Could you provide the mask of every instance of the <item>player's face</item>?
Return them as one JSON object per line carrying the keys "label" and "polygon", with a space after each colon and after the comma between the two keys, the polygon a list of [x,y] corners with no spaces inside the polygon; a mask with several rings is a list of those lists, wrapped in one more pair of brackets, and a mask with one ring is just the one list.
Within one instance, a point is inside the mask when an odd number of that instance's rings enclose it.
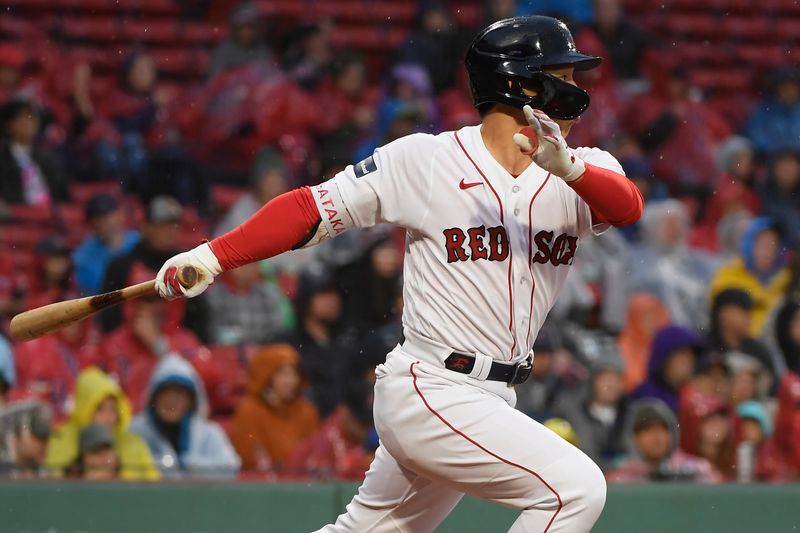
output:
{"label": "player's face", "polygon": [[99,404],[94,413],[92,422],[103,425],[113,431],[116,428],[119,418],[116,398],[112,396],[108,396]]}

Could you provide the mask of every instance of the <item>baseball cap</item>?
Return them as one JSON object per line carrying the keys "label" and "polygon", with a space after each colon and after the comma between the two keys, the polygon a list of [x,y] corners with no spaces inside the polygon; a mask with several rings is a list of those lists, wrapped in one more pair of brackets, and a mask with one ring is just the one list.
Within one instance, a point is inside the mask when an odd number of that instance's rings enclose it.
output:
{"label": "baseball cap", "polygon": [[107,193],[101,193],[93,196],[88,200],[85,206],[85,219],[90,220],[96,217],[108,214],[114,212],[119,208],[119,204],[113,196]]}
{"label": "baseball cap", "polygon": [[79,437],[79,450],[81,454],[89,453],[97,450],[103,448],[113,447],[114,443],[114,438],[112,432],[104,425],[94,423],[87,426],[81,430]]}
{"label": "baseball cap", "polygon": [[650,405],[644,405],[638,410],[636,412],[633,419],[633,429],[635,433],[654,424],[660,424],[669,428],[670,424],[661,411],[656,406]]}
{"label": "baseball cap", "polygon": [[167,196],[159,196],[152,199],[148,205],[146,216],[147,221],[151,223],[159,223],[180,222],[182,215],[182,207],[174,198]]}
{"label": "baseball cap", "polygon": [[0,415],[0,428],[6,426],[11,428],[15,433],[19,434],[22,430],[27,429],[36,438],[41,441],[48,441],[52,428],[52,409],[46,404],[34,401],[27,401],[14,404],[4,409]]}

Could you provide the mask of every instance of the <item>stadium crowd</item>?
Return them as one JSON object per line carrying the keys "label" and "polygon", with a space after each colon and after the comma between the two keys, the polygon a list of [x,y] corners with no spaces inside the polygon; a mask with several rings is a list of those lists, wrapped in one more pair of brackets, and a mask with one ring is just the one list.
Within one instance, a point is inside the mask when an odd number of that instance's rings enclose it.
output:
{"label": "stadium crowd", "polygon": [[[97,77],[94,64],[76,56],[51,27],[46,52],[28,50],[19,39],[0,43],[0,309],[3,332],[14,313],[58,300],[99,293],[152,279],[165,259],[207,237],[229,231],[281,192],[325,179],[393,139],[418,131],[437,132],[477,123],[460,61],[475,28],[514,14],[547,13],[570,21],[580,49],[607,59],[577,80],[591,92],[592,104],[568,138],[571,146],[598,146],[613,153],[647,198],[646,212],[639,223],[581,243],[563,293],[536,342],[532,377],[517,389],[518,407],[585,451],[614,481],[775,482],[800,480],[800,70],[781,69],[764,78],[763,92],[739,96],[735,112],[723,113],[696,86],[667,41],[639,28],[615,0],[576,1],[490,0],[470,27],[455,16],[457,2],[419,1],[410,30],[380,70],[372,70],[363,51],[334,46],[335,17],[278,25],[261,3],[240,5],[229,12],[227,36],[212,51],[205,79],[188,83],[163,78],[146,46],[127,48],[115,77]],[[375,366],[401,341],[403,230],[379,227],[227,272],[200,298],[167,302],[154,297],[139,298],[41,339],[14,344],[0,336],[0,470],[4,476],[144,480],[175,478],[361,479],[379,442],[370,417]],[[188,20],[207,17],[213,2],[178,2]]]}

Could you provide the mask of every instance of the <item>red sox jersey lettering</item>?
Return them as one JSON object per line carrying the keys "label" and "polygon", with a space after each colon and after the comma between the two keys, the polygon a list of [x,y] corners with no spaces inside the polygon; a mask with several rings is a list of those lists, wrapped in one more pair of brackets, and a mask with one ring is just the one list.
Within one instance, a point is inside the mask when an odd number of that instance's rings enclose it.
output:
{"label": "red sox jersey lettering", "polygon": [[[593,225],[589,206],[565,183],[533,163],[516,179],[496,162],[483,143],[479,125],[437,135],[414,134],[377,149],[368,161],[349,166],[332,179],[313,188],[314,195],[328,233],[333,236],[347,229],[389,223],[406,228],[407,251],[404,266],[404,334],[407,339],[435,342],[463,353],[481,353],[503,361],[524,359],[565,280],[581,239],[606,228]],[[588,163],[622,173],[622,167],[610,154],[595,148],[576,148],[574,153]]]}

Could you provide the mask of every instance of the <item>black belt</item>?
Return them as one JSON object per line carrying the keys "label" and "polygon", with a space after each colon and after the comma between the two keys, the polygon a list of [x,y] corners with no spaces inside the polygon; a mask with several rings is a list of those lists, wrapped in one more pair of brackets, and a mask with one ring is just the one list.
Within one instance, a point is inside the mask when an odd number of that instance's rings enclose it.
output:
{"label": "black belt", "polygon": [[[510,385],[517,385],[525,382],[530,375],[532,367],[532,356],[528,355],[526,359],[515,364],[506,364],[494,361],[485,380],[499,381],[507,383]],[[470,374],[474,367],[476,358],[471,355],[453,352],[444,361],[445,367],[449,370],[465,374]]]}

